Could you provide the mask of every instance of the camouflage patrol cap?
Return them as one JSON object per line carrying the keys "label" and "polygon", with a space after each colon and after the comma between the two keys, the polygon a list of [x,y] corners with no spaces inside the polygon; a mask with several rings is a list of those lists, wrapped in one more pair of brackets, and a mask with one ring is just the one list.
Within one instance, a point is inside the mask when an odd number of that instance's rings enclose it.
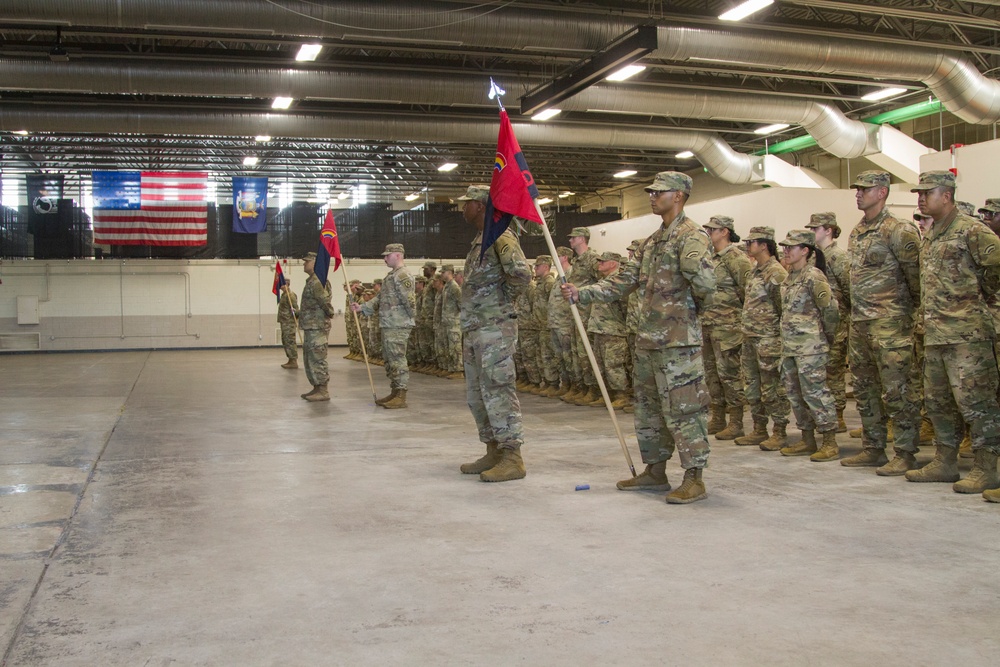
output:
{"label": "camouflage patrol cap", "polygon": [[956,184],[955,175],[949,171],[936,170],[938,171],[929,171],[921,173],[919,177],[919,183],[911,188],[911,192],[925,191],[944,186],[945,187],[955,188]]}
{"label": "camouflage patrol cap", "polygon": [[489,195],[489,186],[485,185],[469,185],[466,194],[457,198],[457,201],[478,201],[485,204]]}
{"label": "camouflage patrol cap", "polygon": [[383,283],[383,279],[381,278],[377,278],[373,280],[373,285],[380,285]]}
{"label": "camouflage patrol cap", "polygon": [[762,240],[774,240],[775,236],[775,231],[773,227],[765,226],[755,226],[750,229],[746,239],[747,241]]}
{"label": "camouflage patrol cap", "polygon": [[426,278],[421,275],[422,276],[418,276],[414,279],[416,284],[426,284]]}
{"label": "camouflage patrol cap", "polygon": [[622,255],[618,253],[610,251],[606,251],[600,255],[599,260],[602,262],[613,261],[621,263],[622,259]]}
{"label": "camouflage patrol cap", "polygon": [[374,290],[369,288],[370,289],[365,289],[363,292],[363,296],[367,296],[374,297],[375,293]]}
{"label": "camouflage patrol cap", "polygon": [[814,229],[818,227],[839,228],[835,212],[822,212],[811,214],[809,223],[805,224],[807,229]]}
{"label": "camouflage patrol cap", "polygon": [[991,198],[987,199],[984,206],[978,209],[978,212],[981,213],[985,212],[993,214],[1000,212],[1000,198]]}
{"label": "camouflage patrol cap", "polygon": [[349,284],[352,285],[362,284],[361,283],[361,281],[357,279],[352,279]]}
{"label": "camouflage patrol cap", "polygon": [[728,216],[717,215],[711,217],[708,223],[704,223],[703,227],[717,229],[727,229],[731,231],[735,231],[734,226],[734,222],[732,218]]}
{"label": "camouflage patrol cap", "polygon": [[886,187],[890,187],[890,176],[887,172],[879,170],[868,170],[858,174],[854,182],[850,187],[853,189],[860,188],[866,188],[878,186]]}
{"label": "camouflage patrol cap", "polygon": [[432,261],[428,261],[424,263],[422,268],[428,268],[436,270],[438,265],[434,262]]}
{"label": "camouflage patrol cap", "polygon": [[798,230],[794,229],[789,231],[785,239],[778,245],[787,246],[796,246],[801,245],[816,246],[815,232],[808,230]]}
{"label": "camouflage patrol cap", "polygon": [[455,275],[464,275],[464,269],[462,268],[456,268],[455,271]]}
{"label": "camouflage patrol cap", "polygon": [[449,271],[453,273],[455,272],[455,268],[453,264],[443,264],[441,268],[442,275],[445,272],[449,272]]}
{"label": "camouflage patrol cap", "polygon": [[317,258],[317,253],[315,252],[309,252],[304,255],[303,260],[306,261],[315,261]]}
{"label": "camouflage patrol cap", "polygon": [[976,211],[975,207],[971,202],[963,201],[957,201],[956,204],[962,214],[975,217],[976,215]]}
{"label": "camouflage patrol cap", "polygon": [[403,244],[393,243],[386,245],[386,246],[384,251],[381,256],[385,256],[389,254],[399,252],[397,253],[405,254],[405,252]]}
{"label": "camouflage patrol cap", "polygon": [[535,265],[543,264],[547,265],[551,267],[553,265],[553,261],[550,255],[544,254],[536,257],[535,261]]}
{"label": "camouflage patrol cap", "polygon": [[932,220],[931,216],[926,215],[918,211],[914,212],[912,216],[914,221],[918,222],[922,222],[924,220]]}
{"label": "camouflage patrol cap", "polygon": [[636,251],[643,243],[646,239],[635,239],[628,245],[627,251],[632,252]]}
{"label": "camouflage patrol cap", "polygon": [[567,236],[571,238],[574,237],[583,237],[589,240],[591,235],[590,230],[585,227],[574,227]]}
{"label": "camouflage patrol cap", "polygon": [[557,247],[557,255],[561,257],[565,257],[572,258],[575,253],[571,248],[563,246]]}
{"label": "camouflage patrol cap", "polygon": [[689,176],[683,173],[674,171],[660,172],[655,176],[652,184],[643,189],[647,192],[680,191],[687,194],[691,193],[693,182]]}

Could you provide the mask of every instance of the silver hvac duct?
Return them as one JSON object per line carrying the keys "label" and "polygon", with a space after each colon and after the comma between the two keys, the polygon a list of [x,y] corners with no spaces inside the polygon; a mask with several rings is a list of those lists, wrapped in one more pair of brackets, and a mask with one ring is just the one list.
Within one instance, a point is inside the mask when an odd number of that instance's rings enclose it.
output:
{"label": "silver hvac duct", "polygon": [[[46,60],[0,58],[0,89],[13,90],[85,92],[100,94],[141,94],[268,98],[278,95],[307,99],[492,107],[496,104],[487,98],[487,78],[455,74],[402,73],[379,71],[334,71],[257,66],[196,64],[185,62],[136,63],[117,59],[88,62],[53,63]],[[817,141],[818,145],[839,158],[854,158],[877,151],[876,127],[846,118],[836,107],[808,100],[735,93],[654,88],[629,85],[600,85],[586,90],[559,105],[563,110],[627,113],[692,118],[710,118],[749,122],[782,122],[803,126]],[[502,80],[511,97],[542,82],[538,79]]]}
{"label": "silver hvac duct", "polygon": [[[412,141],[495,144],[498,128],[496,120],[462,120],[428,117],[407,117],[396,114],[334,114],[312,115],[289,113],[206,113],[195,111],[124,110],[115,106],[84,107],[46,105],[42,108],[0,105],[0,130],[71,133],[189,134],[225,136],[250,136],[265,134],[272,136],[336,140]],[[762,158],[736,152],[716,134],[681,130],[633,128],[585,124],[566,126],[528,122],[513,124],[521,146],[530,150],[530,146],[585,147],[610,151],[623,148],[680,151],[689,149],[712,174],[729,183],[742,184],[763,180]]]}
{"label": "silver hvac duct", "polygon": [[[454,4],[435,2],[412,3],[404,12],[399,3],[343,0],[328,5],[306,2],[263,3],[256,0],[229,0],[209,3],[198,0],[6,0],[0,4],[0,22],[48,23],[57,16],[64,25],[231,33],[235,38],[277,34],[368,42],[377,45],[503,49],[542,54],[557,52],[580,55],[597,50],[634,26],[636,22],[607,15],[582,16],[558,11],[485,6],[459,9]],[[801,37],[701,28],[659,27],[659,48],[651,56],[676,61],[736,63],[745,66],[871,77],[874,82],[885,77],[924,82],[951,112],[970,123],[1000,122],[1000,83],[982,76],[968,60],[915,46],[889,45],[818,36]]]}

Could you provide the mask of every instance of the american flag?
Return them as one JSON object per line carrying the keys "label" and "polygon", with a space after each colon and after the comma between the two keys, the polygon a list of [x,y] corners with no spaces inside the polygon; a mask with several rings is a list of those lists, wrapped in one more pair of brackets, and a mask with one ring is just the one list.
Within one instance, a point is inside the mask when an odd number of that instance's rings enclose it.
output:
{"label": "american flag", "polygon": [[94,209],[94,244],[119,245],[196,246],[207,244],[207,172],[183,172],[143,171],[137,173],[140,184],[140,209],[110,208]]}

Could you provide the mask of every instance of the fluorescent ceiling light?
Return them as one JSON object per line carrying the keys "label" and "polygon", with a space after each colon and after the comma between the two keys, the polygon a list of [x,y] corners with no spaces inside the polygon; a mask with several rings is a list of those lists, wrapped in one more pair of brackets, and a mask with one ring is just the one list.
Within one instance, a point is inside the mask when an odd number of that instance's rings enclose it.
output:
{"label": "fluorescent ceiling light", "polygon": [[638,172],[634,170],[623,170],[613,175],[614,178],[626,178],[634,175]]}
{"label": "fluorescent ceiling light", "polygon": [[419,194],[417,193],[414,193],[410,194],[405,197],[405,201],[413,201],[419,198]]}
{"label": "fluorescent ceiling light", "polygon": [[566,191],[559,194],[558,197],[563,199],[567,198],[576,194],[575,192],[567,191]]}
{"label": "fluorescent ceiling light", "polygon": [[543,121],[548,120],[559,114],[562,111],[559,109],[549,108],[532,115],[531,119],[534,121]]}
{"label": "fluorescent ceiling light", "polygon": [[268,142],[272,140],[272,137],[268,135],[259,135],[255,136],[255,141],[260,142]]}
{"label": "fluorescent ceiling light", "polygon": [[300,48],[296,57],[296,61],[314,61],[322,49],[322,45],[318,44],[303,44]]}
{"label": "fluorescent ceiling light", "polygon": [[867,101],[878,101],[904,93],[907,89],[895,87],[877,90],[865,95],[860,99]]}
{"label": "fluorescent ceiling light", "polygon": [[272,109],[288,109],[291,105],[294,100],[290,97],[275,97],[272,103]]}
{"label": "fluorescent ceiling light", "polygon": [[646,67],[641,65],[628,65],[618,70],[606,77],[606,80],[616,82],[625,80],[633,76],[646,69]]}
{"label": "fluorescent ceiling light", "polygon": [[551,203],[552,203],[552,199],[548,197],[543,197],[545,198],[538,199],[537,202],[538,205],[545,205]]}
{"label": "fluorescent ceiling light", "polygon": [[754,133],[760,135],[765,135],[774,133],[788,128],[790,124],[778,123],[776,124],[770,125],[758,128],[759,129],[754,130]]}
{"label": "fluorescent ceiling light", "polygon": [[243,158],[243,166],[255,166],[258,162],[258,157],[254,156],[248,156]]}
{"label": "fluorescent ceiling light", "polygon": [[739,21],[756,12],[773,4],[773,0],[746,0],[746,1],[732,9],[718,16],[718,19],[725,21]]}
{"label": "fluorescent ceiling light", "polygon": [[22,136],[26,136],[30,133],[27,131],[21,130],[19,131],[14,131],[13,134]]}
{"label": "fluorescent ceiling light", "polygon": [[438,171],[445,172],[449,172],[457,168],[458,164],[449,162],[442,165],[438,167]]}
{"label": "fluorescent ceiling light", "polygon": [[344,200],[348,198],[349,194],[345,192],[343,192],[338,195],[337,199],[340,200]]}
{"label": "fluorescent ceiling light", "polygon": [[694,157],[694,153],[691,151],[683,151],[675,155],[675,158],[680,159],[686,159]]}

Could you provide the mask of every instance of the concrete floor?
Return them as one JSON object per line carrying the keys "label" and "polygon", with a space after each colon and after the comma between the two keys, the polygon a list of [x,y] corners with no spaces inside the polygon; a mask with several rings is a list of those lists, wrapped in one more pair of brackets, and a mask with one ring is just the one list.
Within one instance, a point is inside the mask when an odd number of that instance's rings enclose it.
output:
{"label": "concrete floor", "polygon": [[[717,443],[706,476],[710,499],[688,506],[666,506],[661,494],[619,493],[613,483],[628,473],[606,411],[530,396],[524,397],[526,480],[490,485],[457,473],[458,464],[481,454],[460,382],[418,375],[412,379],[408,410],[387,411],[373,406],[364,367],[331,349],[331,403],[308,404],[297,397],[308,388],[303,371],[284,371],[280,349],[0,356],[0,621],[5,665],[383,665],[387,664],[564,665],[601,664],[780,665],[996,665],[1000,648],[1000,506],[953,493],[947,485],[920,485],[852,469]],[[637,467],[639,460],[629,415],[622,419]],[[372,367],[380,395],[386,386],[382,368]],[[843,435],[841,449],[852,454],[860,443]],[[682,477],[674,460],[667,469],[675,483]]]}

